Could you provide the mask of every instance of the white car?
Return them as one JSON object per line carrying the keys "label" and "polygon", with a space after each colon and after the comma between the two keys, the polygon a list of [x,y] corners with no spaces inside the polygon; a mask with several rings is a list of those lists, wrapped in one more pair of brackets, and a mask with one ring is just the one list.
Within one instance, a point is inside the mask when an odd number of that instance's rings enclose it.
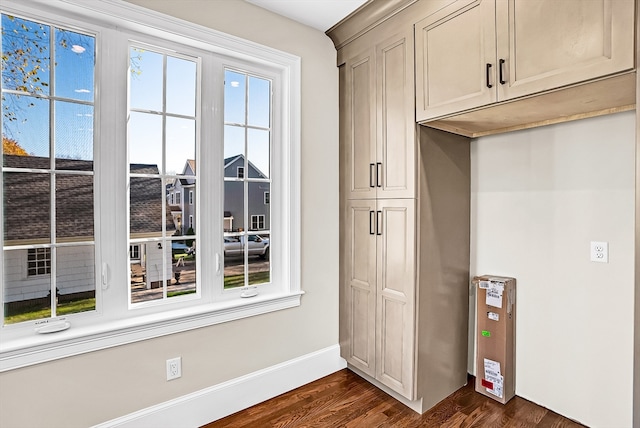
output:
{"label": "white car", "polygon": [[[248,256],[258,256],[263,259],[269,258],[269,238],[263,238],[257,235],[248,235]],[[244,255],[244,244],[246,237],[244,236],[228,236],[224,238],[224,257],[240,257]]]}

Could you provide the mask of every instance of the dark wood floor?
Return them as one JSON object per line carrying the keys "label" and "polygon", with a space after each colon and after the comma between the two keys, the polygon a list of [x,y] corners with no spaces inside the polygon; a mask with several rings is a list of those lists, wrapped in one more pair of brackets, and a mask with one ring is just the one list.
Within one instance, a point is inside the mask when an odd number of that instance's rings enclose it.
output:
{"label": "dark wood floor", "polygon": [[473,378],[468,384],[421,416],[345,368],[344,369],[326,377],[205,426],[207,428],[232,427],[363,427],[367,428],[382,427],[531,427],[548,428],[579,427],[583,426],[517,396],[504,405],[490,399],[474,391]]}

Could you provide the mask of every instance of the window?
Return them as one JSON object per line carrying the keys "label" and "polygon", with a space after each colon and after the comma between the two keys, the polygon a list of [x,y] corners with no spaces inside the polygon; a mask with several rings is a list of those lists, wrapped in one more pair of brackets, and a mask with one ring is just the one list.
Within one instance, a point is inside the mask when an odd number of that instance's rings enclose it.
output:
{"label": "window", "polygon": [[265,216],[263,215],[252,215],[251,218],[251,230],[261,230],[265,228]]}
{"label": "window", "polygon": [[47,275],[51,273],[51,253],[49,248],[36,248],[34,249],[28,249],[27,268],[27,276]]}
{"label": "window", "polygon": [[[189,161],[194,162],[198,138],[195,131],[200,121],[196,100],[199,91],[200,57],[139,43],[130,43],[129,51],[131,76],[129,80],[129,115],[128,126],[130,210],[129,223],[130,242],[145,245],[145,263],[141,266],[142,284],[137,277],[130,277],[130,301],[132,305],[153,303],[197,292],[196,269],[196,260],[181,258],[181,266],[174,266],[174,249],[178,250],[186,246],[191,247],[197,239],[190,238],[187,243],[180,236],[174,214],[167,205],[163,190],[176,181],[194,185],[197,179],[194,175],[182,175],[176,180],[176,171],[182,171]],[[181,202],[181,191],[175,193],[177,205]],[[189,227],[193,228],[193,215],[189,215]],[[189,204],[192,204],[193,192],[189,191]]]}
{"label": "window", "polygon": [[[0,321],[0,370],[3,370],[299,305],[301,292],[299,286],[299,58],[229,37],[201,26],[162,18],[168,37],[163,39],[148,11],[114,2],[85,3],[79,0],[48,0],[47,23],[33,0],[3,0],[2,5],[2,112],[3,158],[0,191],[3,196],[3,256],[0,260]],[[241,298],[247,287],[255,288],[261,299]],[[277,204],[264,204],[269,192],[277,192]],[[121,92],[128,97],[99,96]],[[190,230],[184,231],[183,218],[187,218]]]}
{"label": "window", "polygon": [[139,261],[140,259],[140,245],[130,245],[129,248],[129,257],[131,261]]}
{"label": "window", "polygon": [[[224,140],[224,165],[232,165],[240,163],[235,179],[225,177],[225,209],[234,213],[234,225],[238,229],[225,233],[225,288],[253,286],[271,282],[271,259],[266,263],[261,261],[270,250],[271,238],[266,221],[268,209],[261,201],[265,189],[269,189],[271,184],[272,110],[272,81],[264,77],[228,67],[225,71]],[[247,233],[247,227],[251,231],[260,230],[265,232],[259,237]],[[248,216],[248,212],[256,212],[257,208],[266,213]]]}
{"label": "window", "polygon": [[264,205],[269,204],[270,194],[269,192],[264,192]]}
{"label": "window", "polygon": [[[3,302],[6,309],[3,320],[5,325],[47,318],[95,310],[95,252],[93,115],[95,110],[94,87],[96,39],[93,35],[3,13],[1,18],[2,34],[2,101],[4,251],[3,256],[4,279],[2,288]],[[13,274],[25,248],[27,253],[27,277]],[[69,305],[46,296],[64,295],[67,302],[83,296],[81,305]]]}

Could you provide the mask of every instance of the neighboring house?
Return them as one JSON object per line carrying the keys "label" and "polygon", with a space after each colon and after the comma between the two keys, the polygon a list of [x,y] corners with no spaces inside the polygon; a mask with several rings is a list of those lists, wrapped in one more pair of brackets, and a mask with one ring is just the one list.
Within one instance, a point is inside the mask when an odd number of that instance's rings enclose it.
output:
{"label": "neighboring house", "polygon": [[195,160],[187,160],[184,167],[183,171],[180,175],[185,177],[178,178],[168,185],[167,192],[167,202],[170,208],[175,228],[180,235],[185,235],[190,227],[196,230],[195,219],[195,210],[196,206],[195,195],[195,172],[196,174]]}
{"label": "neighboring house", "polygon": [[[244,225],[244,181],[225,181],[224,188],[224,232],[230,232],[244,230],[256,231],[261,230],[268,230],[270,226],[270,182],[248,182],[248,224]],[[181,175],[186,177],[177,178],[167,189],[167,202],[171,209],[172,218],[177,230],[181,230],[183,236],[191,225],[196,230],[195,194],[196,195],[195,177],[196,169],[194,160],[188,160]],[[243,155],[237,155],[224,159],[224,177],[229,178],[236,178],[240,180],[244,178],[267,179],[269,178],[249,161],[245,172],[245,159]]]}
{"label": "neighboring house", "polygon": [[[4,174],[4,190],[6,197],[4,213],[4,246],[49,244],[51,240],[51,212],[44,207],[50,206],[50,174],[13,172]],[[71,243],[92,241],[94,233],[94,177],[90,175],[56,174],[56,213],[55,222],[57,242]],[[51,290],[51,269],[52,259],[51,248],[37,248],[5,251],[4,303],[11,305],[21,305],[34,300],[48,298]],[[56,252],[57,280],[57,294],[64,299],[93,297],[95,293],[94,251],[87,251],[87,246],[58,246]],[[131,184],[130,231],[132,239],[143,237],[162,229],[162,188],[158,186],[159,180],[152,178],[133,178]],[[162,261],[163,254],[169,258],[167,264],[171,270],[171,253],[162,251],[157,245],[134,244],[129,247],[130,254],[138,259],[131,260],[142,268]],[[4,155],[4,167],[47,170],[51,159],[41,157]],[[93,171],[93,162],[69,159],[56,159],[57,170]],[[157,174],[158,166],[131,164],[131,172]],[[160,271],[150,269],[146,279],[148,288],[156,281],[160,281]],[[175,230],[167,212],[167,231],[169,236]],[[170,269],[166,278],[171,277]]]}

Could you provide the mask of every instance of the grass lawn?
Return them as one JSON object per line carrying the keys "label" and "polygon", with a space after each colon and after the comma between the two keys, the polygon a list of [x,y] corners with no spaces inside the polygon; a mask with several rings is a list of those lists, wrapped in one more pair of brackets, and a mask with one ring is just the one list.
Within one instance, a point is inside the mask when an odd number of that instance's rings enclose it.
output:
{"label": "grass lawn", "polygon": [[[47,318],[51,316],[51,309],[48,307],[35,307],[31,306],[22,308],[6,315],[5,324],[11,324],[38,319]],[[69,314],[95,310],[95,298],[88,298],[59,304],[57,308],[57,315],[61,316]],[[249,285],[265,283],[270,282],[270,272],[268,271],[249,273]],[[224,279],[224,288],[227,289],[235,288],[244,286],[244,275],[238,275],[226,276]],[[167,292],[167,297],[171,297],[188,294],[195,293],[194,289],[171,292]]]}
{"label": "grass lawn", "polygon": [[[225,276],[224,281],[224,288],[227,289],[240,287],[244,287],[244,274],[239,275]],[[268,271],[249,273],[249,285],[257,284],[266,283],[270,281],[270,272]]]}
{"label": "grass lawn", "polygon": [[[32,307],[25,307],[5,317],[5,324],[10,324],[43,318],[47,318],[51,316],[51,309],[48,307],[44,308],[40,307],[36,308]],[[61,316],[73,313],[77,313],[87,311],[95,310],[95,298],[88,298],[59,304],[57,308],[57,315]]]}

